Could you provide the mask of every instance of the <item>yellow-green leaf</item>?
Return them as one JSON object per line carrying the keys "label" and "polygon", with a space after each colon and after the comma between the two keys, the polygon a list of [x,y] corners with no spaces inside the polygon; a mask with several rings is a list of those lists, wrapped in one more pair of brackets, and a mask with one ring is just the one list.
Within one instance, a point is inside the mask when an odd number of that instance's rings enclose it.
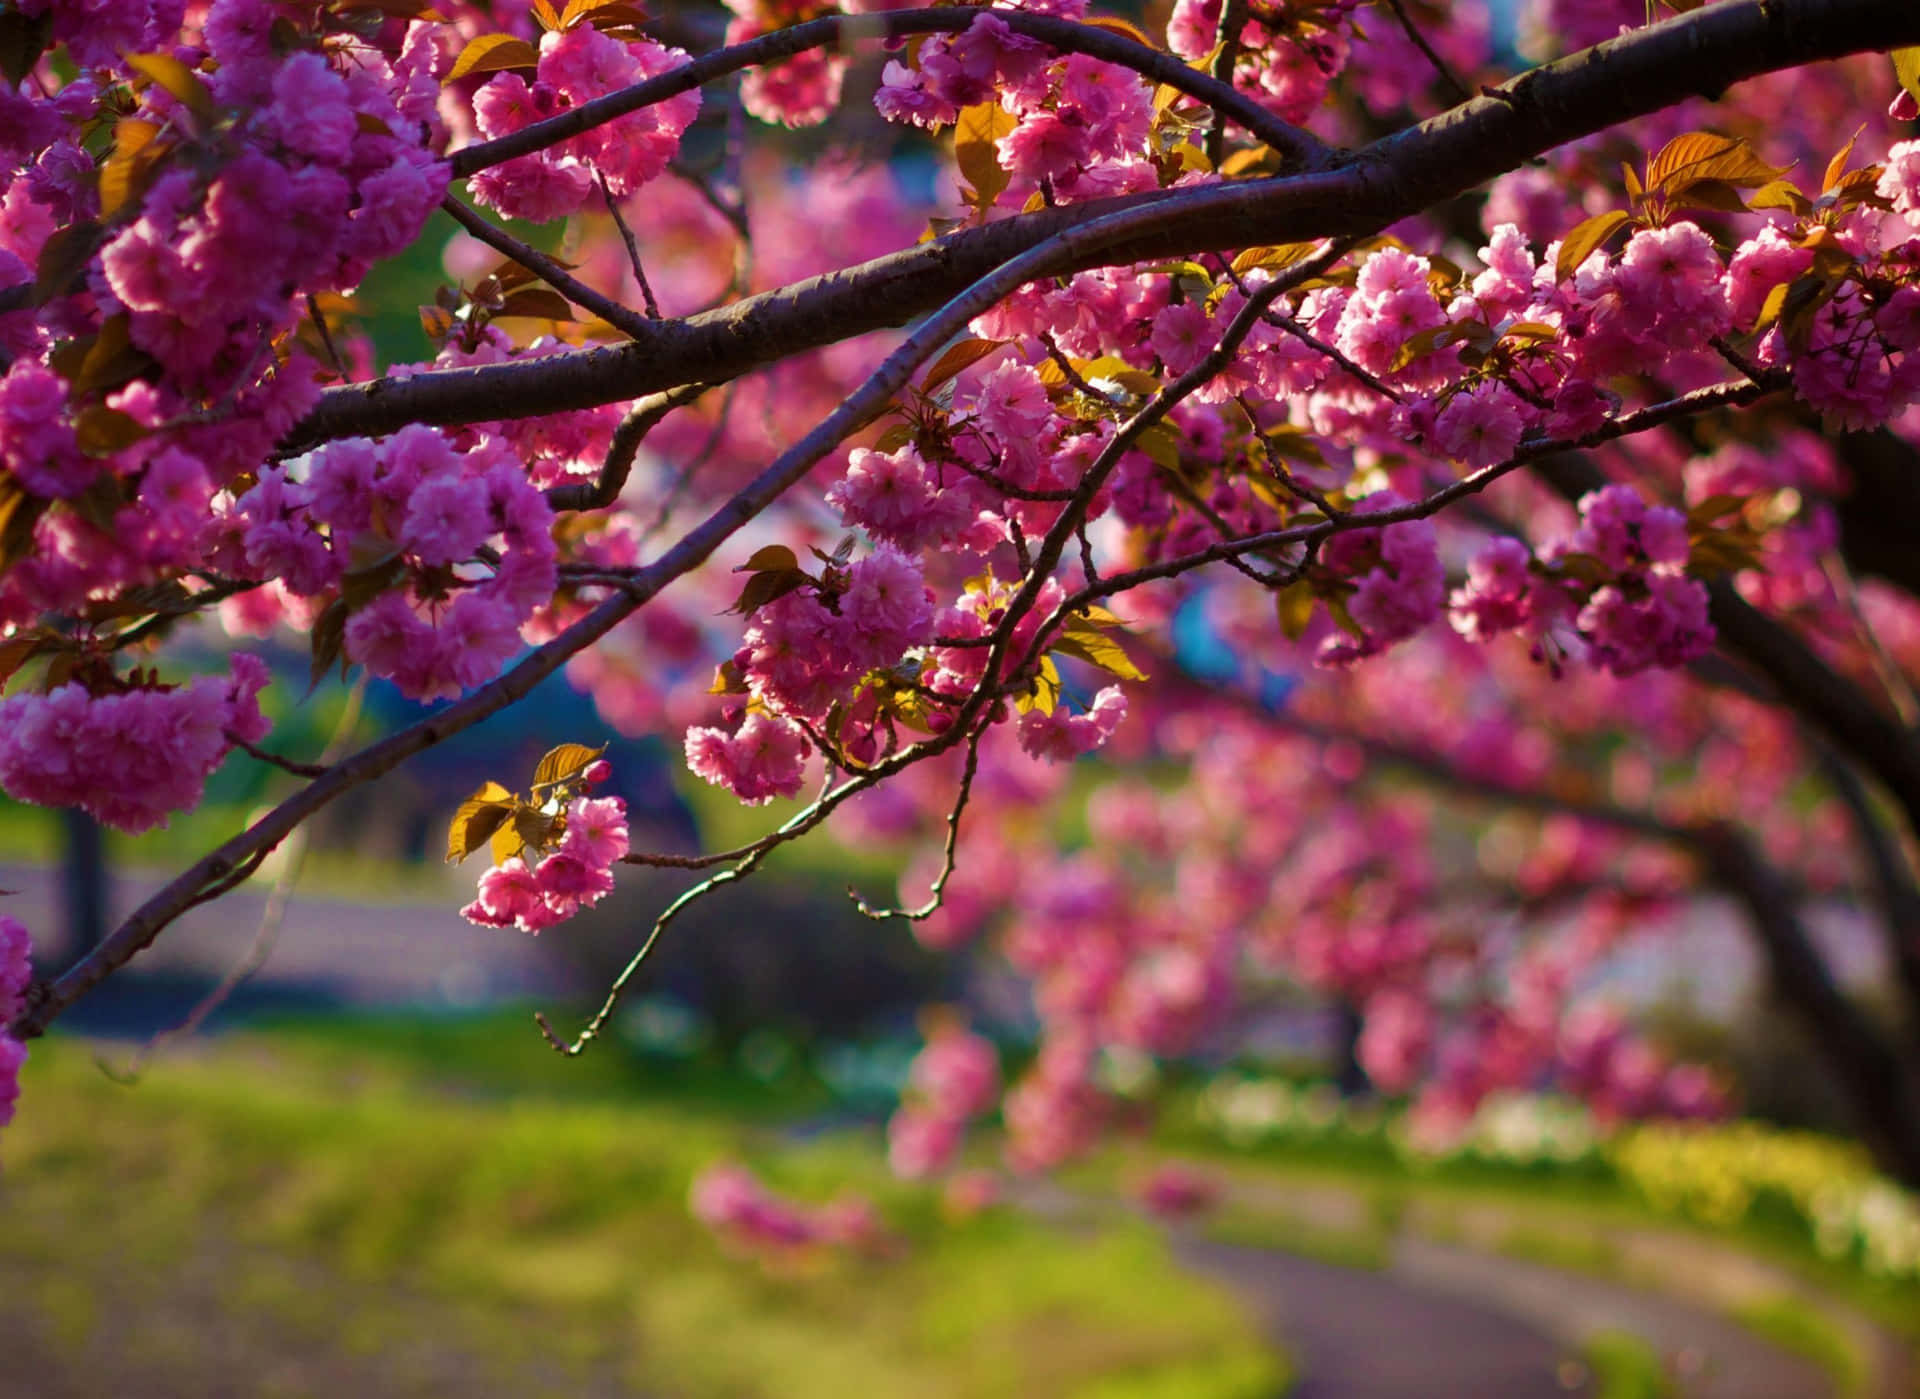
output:
{"label": "yellow-green leaf", "polygon": [[1920,45],[1892,50],[1890,54],[1896,77],[1902,87],[1917,100],[1920,100]]}
{"label": "yellow-green leaf", "polygon": [[1123,680],[1144,681],[1149,677],[1137,667],[1117,640],[1098,629],[1079,621],[1070,621],[1054,644],[1054,651],[1089,663]]}
{"label": "yellow-green leaf", "polygon": [[142,192],[163,150],[152,143],[160,129],[155,123],[135,118],[126,118],[115,123],[113,152],[102,166],[98,182],[101,216],[109,219],[122,208],[134,202]]}
{"label": "yellow-green leaf", "polygon": [[200,117],[210,119],[216,110],[211,93],[193,70],[171,54],[149,53],[129,56],[125,59],[126,65],[141,74]]}
{"label": "yellow-green leaf", "polygon": [[1823,192],[1832,190],[1845,172],[1848,161],[1860,136],[1865,130],[1864,125],[1857,129],[1841,149],[1833,156],[1825,170],[1822,186]]}
{"label": "yellow-green leaf", "polygon": [[792,571],[798,568],[798,559],[791,549],[782,545],[768,545],[757,550],[744,565],[734,568],[734,572]]}
{"label": "yellow-green leaf", "polygon": [[490,34],[477,37],[465,45],[442,83],[450,84],[475,73],[489,73],[537,66],[539,53],[529,42],[505,34]]}
{"label": "yellow-green leaf", "polygon": [[1311,622],[1317,599],[1311,583],[1303,578],[1277,591],[1275,595],[1278,622],[1283,633],[1289,641],[1298,641]]}
{"label": "yellow-green leaf", "polygon": [[1277,271],[1286,269],[1299,261],[1313,251],[1316,244],[1301,242],[1247,248],[1235,256],[1231,265],[1236,274],[1243,275],[1256,268]]}
{"label": "yellow-green leaf", "polygon": [[492,862],[497,867],[520,853],[526,843],[515,822],[503,820],[492,834],[489,843]]}
{"label": "yellow-green leaf", "polygon": [[450,825],[446,859],[450,863],[459,863],[488,841],[513,810],[514,800],[509,790],[497,782],[489,781],[459,807]]}
{"label": "yellow-green leaf", "polygon": [[576,743],[564,743],[548,751],[540,760],[534,773],[533,786],[536,793],[550,787],[571,781],[605,752],[605,744],[595,749]]}
{"label": "yellow-green leaf", "polygon": [[1564,238],[1555,264],[1556,280],[1565,281],[1617,231],[1631,221],[1627,212],[1619,210],[1609,210],[1584,220],[1574,227]]}
{"label": "yellow-green leaf", "polygon": [[1008,342],[996,339],[968,338],[959,341],[944,351],[928,370],[921,384],[922,393],[930,395],[949,380]]}
{"label": "yellow-green leaf", "polygon": [[955,157],[960,173],[974,192],[971,201],[980,210],[990,209],[1010,182],[1010,174],[1000,166],[995,142],[1013,131],[1017,119],[994,101],[963,108],[957,119],[955,133]]}

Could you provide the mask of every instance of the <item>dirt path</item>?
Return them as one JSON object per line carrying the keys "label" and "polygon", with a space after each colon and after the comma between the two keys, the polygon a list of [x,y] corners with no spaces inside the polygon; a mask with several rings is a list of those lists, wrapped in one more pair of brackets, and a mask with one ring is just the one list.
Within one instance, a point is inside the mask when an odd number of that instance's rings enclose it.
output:
{"label": "dirt path", "polygon": [[1187,1238],[1175,1246],[1189,1266],[1232,1285],[1255,1306],[1266,1328],[1295,1358],[1302,1376],[1288,1399],[1561,1399],[1584,1391],[1561,1380],[1569,1350],[1524,1322],[1473,1301],[1411,1284],[1390,1272],[1346,1268],[1273,1251]]}

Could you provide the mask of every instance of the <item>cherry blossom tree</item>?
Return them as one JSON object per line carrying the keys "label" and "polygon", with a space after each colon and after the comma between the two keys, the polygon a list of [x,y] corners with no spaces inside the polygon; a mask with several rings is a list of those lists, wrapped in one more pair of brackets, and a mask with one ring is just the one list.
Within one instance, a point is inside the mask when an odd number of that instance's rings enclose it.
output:
{"label": "cherry blossom tree", "polygon": [[[137,833],[195,806],[222,761],[273,763],[302,780],[292,795],[182,872],[58,979],[33,979],[27,929],[0,918],[0,1115],[29,1043],[196,905],[234,889],[317,811],[566,672],[618,732],[668,734],[696,779],[792,813],[744,848],[698,855],[638,851],[594,734],[552,750],[532,774],[488,773],[450,823],[449,858],[486,854],[468,918],[537,934],[606,896],[624,863],[706,871],[654,921],[590,1024],[540,1028],[563,1054],[587,1049],[680,911],[802,837],[901,844],[906,907],[857,906],[941,948],[988,936],[1031,982],[1043,1033],[1035,1064],[1007,1084],[988,1041],[939,1016],[889,1137],[903,1174],[948,1171],[968,1123],[999,1106],[1016,1168],[1064,1161],[1111,1120],[1103,1054],[1180,1054],[1221,1034],[1239,1000],[1288,977],[1359,1009],[1365,1071],[1442,1136],[1494,1090],[1553,1081],[1613,1115],[1708,1114],[1725,1105],[1711,1073],[1667,1058],[1593,989],[1608,959],[1707,892],[1732,898],[1883,1165],[1920,1184],[1920,715],[1911,680],[1920,662],[1920,7],[1884,0],[1527,0],[1510,35],[1497,8],[1444,0],[1178,0],[1142,27],[1069,0],[917,8],[753,0],[652,12],[630,1],[5,0],[0,12],[0,789]],[[438,707],[410,726],[329,762],[280,752],[260,707],[264,643],[299,638],[319,679],[358,668]],[[459,225],[418,363],[381,363],[353,293],[372,268],[427,239],[437,210]],[[1806,920],[1810,901],[1850,902],[1873,920],[1892,971],[1873,1007],[1844,995]],[[730,1176],[698,1202],[726,1228],[813,1229]],[[231,639],[225,673],[191,676],[157,646],[190,628]],[[915,197],[898,171],[932,159],[934,193]]]}

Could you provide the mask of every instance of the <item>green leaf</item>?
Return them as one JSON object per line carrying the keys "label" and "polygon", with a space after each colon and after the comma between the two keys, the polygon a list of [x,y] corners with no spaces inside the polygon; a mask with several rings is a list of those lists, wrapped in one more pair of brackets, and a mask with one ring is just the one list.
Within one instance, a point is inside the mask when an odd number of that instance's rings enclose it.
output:
{"label": "green leaf", "polygon": [[343,657],[344,633],[349,614],[347,604],[342,599],[335,599],[324,608],[316,618],[310,633],[311,660],[310,675],[310,688],[316,688],[335,662]]}
{"label": "green leaf", "polygon": [[1017,118],[1003,109],[996,100],[964,108],[958,116],[955,134],[955,156],[960,173],[972,190],[968,202],[982,213],[991,208],[1010,183],[1010,174],[1000,166],[995,142],[1015,129]]}
{"label": "green leaf", "polygon": [[1890,54],[1896,77],[1901,86],[1916,99],[1920,101],[1920,46],[1912,46],[1893,50]]}
{"label": "green leaf", "polygon": [[1732,183],[1717,179],[1705,179],[1690,182],[1674,196],[1676,203],[1682,206],[1704,208],[1731,213],[1747,213],[1750,208]]}
{"label": "green leaf", "polygon": [[25,664],[42,649],[53,644],[45,634],[36,632],[14,637],[0,643],[0,689]]}
{"label": "green leaf", "polygon": [[1741,509],[1751,497],[1743,495],[1727,494],[1716,494],[1705,499],[1688,509],[1687,518],[1690,526],[1702,526]]}
{"label": "green leaf", "polygon": [[920,386],[922,394],[931,395],[941,386],[978,361],[1009,342],[996,339],[968,338],[960,341],[948,348],[929,368]]}
{"label": "green leaf", "polygon": [[60,227],[53,232],[42,246],[37,264],[33,299],[36,305],[42,305],[67,293],[80,279],[93,255],[106,237],[99,223],[88,220]]}
{"label": "green leaf", "polygon": [[130,338],[130,314],[121,312],[104,321],[72,377],[71,392],[76,396],[119,387],[153,367],[155,362],[150,355],[132,345]]}
{"label": "green leaf", "polygon": [[1569,280],[1576,270],[1617,231],[1631,221],[1630,215],[1623,210],[1609,210],[1584,220],[1574,227],[1564,238],[1555,263],[1556,281]]}
{"label": "green leaf", "polygon": [[806,573],[796,567],[788,569],[771,569],[754,573],[742,589],[734,604],[727,612],[744,616],[750,614],[812,581]]}
{"label": "green leaf", "polygon": [[81,411],[73,420],[77,444],[83,452],[95,456],[107,456],[145,438],[152,431],[127,413],[100,405],[93,405]]}
{"label": "green leaf", "polygon": [[472,74],[536,68],[540,55],[531,43],[510,35],[497,33],[476,37],[465,46],[442,82],[446,86]]}
{"label": "green leaf", "polygon": [[149,53],[129,56],[125,59],[127,66],[140,73],[202,119],[211,119],[217,112],[211,93],[196,73],[184,63],[170,54]]}
{"label": "green leaf", "polygon": [[1283,634],[1289,641],[1298,641],[1310,625],[1317,599],[1310,580],[1302,578],[1275,593],[1278,622]]}
{"label": "green leaf", "polygon": [[1178,473],[1181,465],[1180,437],[1176,431],[1164,423],[1155,423],[1139,433],[1135,439],[1134,446],[1166,471]]}
{"label": "green leaf", "polygon": [[512,793],[500,783],[489,781],[459,807],[450,825],[446,859],[448,863],[459,863],[488,841],[511,813],[515,803]]}
{"label": "green leaf", "polygon": [[757,550],[746,563],[734,569],[735,573],[745,572],[792,571],[798,568],[798,559],[790,548],[780,545],[768,545]]}
{"label": "green leaf", "polygon": [[562,295],[550,289],[529,287],[511,293],[494,312],[494,316],[517,316],[567,322],[575,320],[573,307]]}
{"label": "green leaf", "polygon": [[1136,666],[1117,640],[1094,627],[1077,619],[1065,625],[1053,648],[1055,652],[1068,655],[1097,667],[1123,680],[1144,682],[1149,677]]}
{"label": "green leaf", "polygon": [[572,781],[589,765],[600,758],[607,746],[592,748],[576,743],[564,743],[549,750],[540,760],[534,773],[533,788],[536,793],[553,786]]}

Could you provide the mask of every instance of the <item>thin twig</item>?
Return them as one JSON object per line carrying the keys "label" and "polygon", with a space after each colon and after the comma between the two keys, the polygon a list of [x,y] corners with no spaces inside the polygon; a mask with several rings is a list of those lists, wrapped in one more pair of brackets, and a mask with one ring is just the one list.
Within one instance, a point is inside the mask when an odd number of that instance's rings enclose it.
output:
{"label": "thin twig", "polygon": [[970,733],[966,747],[965,763],[955,800],[946,817],[947,830],[941,871],[932,883],[928,899],[917,907],[874,907],[849,884],[847,891],[859,912],[870,919],[883,920],[898,917],[917,922],[929,918],[942,904],[946,887],[956,868],[957,848],[961,819],[968,801],[977,769],[979,747],[988,726],[980,725]]}
{"label": "thin twig", "polygon": [[309,778],[316,778],[324,775],[329,768],[325,762],[312,764],[299,762],[263,749],[230,732],[225,735],[229,742],[257,760],[282,769],[294,775]]}
{"label": "thin twig", "polygon": [[538,276],[571,302],[593,313],[631,338],[639,338],[648,324],[648,320],[591,288],[573,276],[557,262],[483,218],[449,192],[441,201],[442,209],[473,236]]}
{"label": "thin twig", "polygon": [[606,508],[617,502],[627,482],[634,461],[647,434],[674,410],[695,401],[711,386],[699,382],[638,399],[614,431],[600,471],[593,483],[575,482],[549,487],[545,493],[548,505],[556,511],[589,511]]}
{"label": "thin twig", "polygon": [[656,320],[661,318],[660,308],[645,272],[636,238],[620,211],[603,173],[596,171],[595,177],[607,209],[623,240],[631,267],[642,295],[648,316]]}
{"label": "thin twig", "polygon": [[1467,102],[1475,94],[1461,80],[1431,45],[1405,8],[1402,0],[1384,0],[1411,41],[1416,45],[1440,78],[1451,90],[1456,102]]}

